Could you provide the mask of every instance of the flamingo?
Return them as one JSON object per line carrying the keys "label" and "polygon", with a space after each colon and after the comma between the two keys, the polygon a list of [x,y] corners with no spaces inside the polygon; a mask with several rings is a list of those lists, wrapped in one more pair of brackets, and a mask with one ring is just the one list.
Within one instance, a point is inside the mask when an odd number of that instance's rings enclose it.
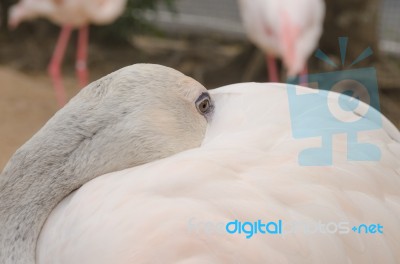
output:
{"label": "flamingo", "polygon": [[67,101],[66,93],[62,82],[61,71],[61,66],[63,61],[66,48],[70,38],[71,33],[74,28],[79,28],[75,68],[78,79],[79,86],[82,87],[86,86],[88,82],[87,55],[89,32],[89,23],[101,25],[112,23],[117,17],[121,15],[126,4],[126,0],[86,0],[82,1],[78,0],[22,0],[18,3],[10,8],[9,23],[9,27],[13,29],[17,27],[22,21],[34,19],[38,17],[46,17],[54,23],[62,27],[54,52],[48,67],[48,72],[51,78],[55,92],[58,104],[62,107]]}
{"label": "flamingo", "polygon": [[[382,157],[379,161],[347,161],[343,156],[346,151],[346,138],[336,138],[333,150],[334,162],[332,166],[301,166],[298,162],[298,154],[305,146],[318,144],[319,140],[297,140],[292,137],[287,85],[271,83],[242,83],[219,88],[208,92],[196,82],[172,70],[153,65],[135,65],[112,74],[94,83],[80,93],[13,156],[1,176],[0,191],[0,259],[1,263],[34,263],[36,246],[36,264],[60,263],[275,263],[398,263],[400,234],[398,227],[400,216],[400,132],[383,116],[376,112],[382,119],[382,128],[362,133],[359,141],[366,141],[380,146]],[[243,234],[230,234],[219,226],[236,220],[254,222],[258,219],[303,222],[319,225],[326,223],[378,224],[384,228],[383,234],[358,234],[350,230],[346,235],[329,228],[330,233],[287,233],[279,235],[257,233],[250,239]],[[360,113],[367,105],[359,102],[360,107],[341,116],[345,122],[360,117]],[[295,86],[299,93],[311,93],[312,89]],[[325,99],[321,97],[314,106],[322,108]],[[338,119],[329,119],[329,128],[338,124]]]}
{"label": "flamingo", "polygon": [[307,67],[307,60],[316,47],[322,32],[323,22],[325,11],[325,5],[323,0],[282,0],[278,1],[270,0],[239,0],[239,4],[244,27],[249,39],[260,49],[266,54],[266,62],[268,70],[269,81],[274,82],[279,82],[279,76],[275,57],[282,58],[284,64],[287,69],[287,75],[290,79],[300,74],[300,83],[306,83]]}

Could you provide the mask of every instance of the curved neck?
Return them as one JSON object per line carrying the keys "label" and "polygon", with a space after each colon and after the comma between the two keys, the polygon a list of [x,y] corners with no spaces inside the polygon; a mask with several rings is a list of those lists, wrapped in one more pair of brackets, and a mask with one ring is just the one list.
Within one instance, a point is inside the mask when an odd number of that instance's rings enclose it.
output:
{"label": "curved neck", "polygon": [[[17,263],[31,264],[35,263],[36,243],[42,227],[45,221],[52,210],[63,198],[83,184],[96,176],[83,166],[73,166],[74,160],[87,144],[88,137],[83,135],[71,136],[68,131],[49,130],[50,133],[39,133],[26,144],[18,150],[0,176],[0,228],[0,263],[6,264]],[[53,141],[46,135],[57,133],[57,140]]]}
{"label": "curved neck", "polygon": [[[122,146],[126,145],[126,138],[120,135],[116,136],[116,139],[108,140],[109,136],[115,134],[115,123],[122,123],[115,118],[110,118],[106,112],[96,116],[89,111],[92,106],[77,101],[76,104],[85,106],[88,110],[77,107],[73,102],[61,110],[35,135],[15,153],[0,176],[0,264],[35,264],[36,243],[45,221],[55,206],[70,193],[97,176],[134,166],[145,162],[141,156],[134,156],[125,154]],[[133,129],[131,134],[134,143],[137,133]],[[122,158],[117,159],[120,153]]]}

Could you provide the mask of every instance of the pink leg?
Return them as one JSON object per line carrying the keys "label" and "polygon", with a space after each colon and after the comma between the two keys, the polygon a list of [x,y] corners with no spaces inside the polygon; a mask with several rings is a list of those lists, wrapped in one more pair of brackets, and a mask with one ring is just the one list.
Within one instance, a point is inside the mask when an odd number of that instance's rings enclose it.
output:
{"label": "pink leg", "polygon": [[69,40],[72,29],[72,26],[63,26],[57,42],[56,47],[49,65],[48,70],[50,76],[52,80],[56,95],[57,101],[60,107],[64,106],[67,100],[66,97],[66,93],[62,81],[61,74],[61,70],[60,70],[62,62],[64,58],[65,51]]}
{"label": "pink leg", "polygon": [[300,85],[305,86],[308,84],[308,69],[306,65],[300,74],[299,81],[299,83]]}
{"label": "pink leg", "polygon": [[79,85],[81,88],[85,87],[88,83],[87,57],[88,40],[89,32],[89,27],[90,26],[86,25],[79,29],[78,42],[77,51],[77,55],[75,69],[76,67],[76,73],[78,77]]}
{"label": "pink leg", "polygon": [[269,81],[272,82],[279,82],[279,77],[277,68],[276,61],[275,57],[270,55],[266,55],[266,58],[268,70]]}

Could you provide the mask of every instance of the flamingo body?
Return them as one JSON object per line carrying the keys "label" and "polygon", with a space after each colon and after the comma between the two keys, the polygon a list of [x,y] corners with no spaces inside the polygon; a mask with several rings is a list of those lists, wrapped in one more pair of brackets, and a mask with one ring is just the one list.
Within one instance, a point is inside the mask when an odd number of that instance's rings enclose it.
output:
{"label": "flamingo body", "polygon": [[[384,116],[381,129],[362,132],[358,140],[379,146],[382,156],[380,161],[372,162],[363,161],[353,162],[346,160],[346,137],[334,137],[333,166],[300,167],[297,158],[299,152],[308,146],[320,144],[320,138],[300,140],[292,137],[286,84],[270,84],[244,83],[217,89],[211,92],[215,102],[215,112],[201,147],[183,152],[164,159],[133,168],[104,175],[89,182],[61,202],[51,214],[42,230],[37,249],[38,264],[55,263],[244,263],[400,263],[400,233],[398,226],[400,219],[400,133]],[[352,225],[378,223],[384,227],[384,234],[357,234],[350,230],[349,234],[327,233],[305,234],[301,233],[280,235],[258,234],[247,240],[244,234],[228,234],[220,225],[236,219],[242,221],[272,220],[301,221],[308,223],[348,222]],[[342,120],[350,120],[358,114],[350,111]],[[310,92],[309,88],[297,87],[300,92]],[[332,118],[331,125],[338,121]]]}
{"label": "flamingo body", "polygon": [[83,1],[77,0],[23,0],[11,8],[10,15],[10,23],[16,25],[23,21],[34,19],[40,17],[44,17],[61,26],[65,25],[69,25],[77,28],[91,23],[100,25],[112,23],[117,17],[121,15],[126,4],[126,0],[118,0],[114,1],[108,0],[87,0]]}

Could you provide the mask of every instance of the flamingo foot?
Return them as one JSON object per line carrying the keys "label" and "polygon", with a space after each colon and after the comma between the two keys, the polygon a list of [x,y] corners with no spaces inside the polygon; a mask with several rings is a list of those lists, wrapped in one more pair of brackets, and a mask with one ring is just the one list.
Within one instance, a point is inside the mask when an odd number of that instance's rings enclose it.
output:
{"label": "flamingo foot", "polygon": [[62,79],[60,69],[57,65],[53,64],[50,64],[48,68],[48,72],[52,80],[54,90],[59,107],[63,107],[66,103],[67,102],[67,98],[64,86],[62,82]]}
{"label": "flamingo foot", "polygon": [[75,68],[80,88],[81,88],[85,87],[88,83],[89,75],[87,67],[87,51],[88,45],[89,27],[90,26],[86,25],[82,27],[81,27],[79,31],[78,40],[77,55]]}
{"label": "flamingo foot", "polygon": [[303,86],[307,86],[308,84],[308,69],[306,65],[300,74],[299,79],[299,85]]}

